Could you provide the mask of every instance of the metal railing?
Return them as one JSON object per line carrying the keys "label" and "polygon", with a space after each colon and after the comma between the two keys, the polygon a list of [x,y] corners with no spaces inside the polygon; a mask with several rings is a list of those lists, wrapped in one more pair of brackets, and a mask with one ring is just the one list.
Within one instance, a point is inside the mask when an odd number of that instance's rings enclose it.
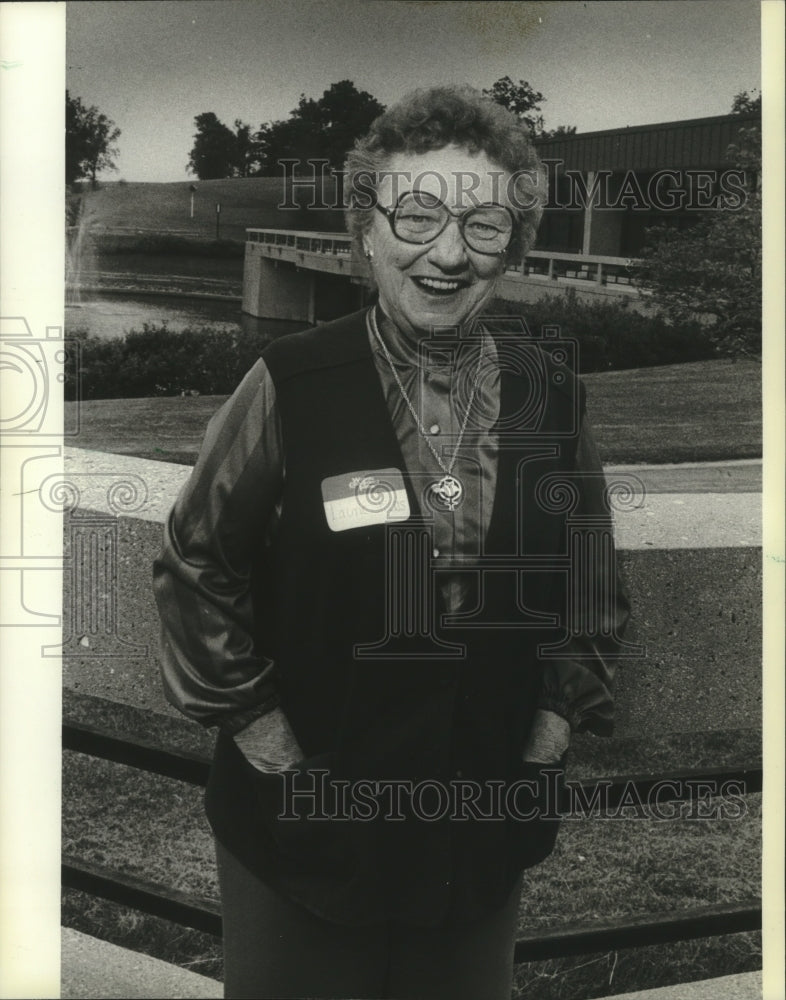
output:
{"label": "metal railing", "polygon": [[311,253],[337,255],[351,255],[351,238],[347,235],[339,233],[334,233],[265,229],[246,229],[247,243],[262,245],[269,249],[278,248],[282,250],[287,249]]}
{"label": "metal railing", "polygon": [[564,280],[592,283],[598,285],[632,286],[635,272],[639,264],[638,259],[601,255],[569,253],[565,252],[530,250],[522,263],[505,271],[508,278],[515,273],[523,278],[533,277],[559,281]]}
{"label": "metal railing", "polygon": [[[640,261],[634,258],[540,250],[531,250],[522,261],[510,264],[505,273],[506,278],[524,280],[528,278],[568,281],[597,285],[614,286],[621,290],[635,291],[632,281]],[[291,258],[292,254],[313,254],[325,257],[351,257],[352,241],[348,234],[252,228],[246,230],[247,243],[262,247],[267,255]]]}
{"label": "metal railing", "polygon": [[[762,912],[760,899],[750,898],[735,902],[682,910],[540,929],[517,939],[514,960],[519,963],[695,939],[761,929]],[[197,897],[73,857],[65,857],[62,866],[62,885],[201,931],[221,936],[220,907],[215,900]],[[205,786],[211,761],[207,755],[166,748],[142,738],[120,737],[98,727],[67,722],[63,726],[63,748],[123,764],[199,786]],[[683,800],[684,790],[699,783],[742,782],[746,794],[762,791],[762,767],[738,767],[714,769],[687,769],[673,774],[616,776],[610,779],[591,779],[566,783],[580,791],[581,801],[592,802],[596,787],[604,785],[604,806],[615,809],[635,787],[639,802],[647,801],[650,790],[659,785],[658,803]]]}

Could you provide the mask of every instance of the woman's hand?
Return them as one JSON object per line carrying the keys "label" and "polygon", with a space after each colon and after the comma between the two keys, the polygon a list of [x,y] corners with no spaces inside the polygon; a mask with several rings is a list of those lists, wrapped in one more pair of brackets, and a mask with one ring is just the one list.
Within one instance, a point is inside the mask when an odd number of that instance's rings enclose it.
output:
{"label": "woman's hand", "polygon": [[277,707],[251,723],[233,737],[236,744],[250,763],[260,771],[276,773],[292,767],[294,763],[302,759],[303,754],[281,708]]}
{"label": "woman's hand", "polygon": [[541,709],[536,712],[533,726],[523,753],[524,762],[536,763],[546,765],[559,763],[567,750],[569,745],[571,732],[569,723],[561,716],[551,711]]}

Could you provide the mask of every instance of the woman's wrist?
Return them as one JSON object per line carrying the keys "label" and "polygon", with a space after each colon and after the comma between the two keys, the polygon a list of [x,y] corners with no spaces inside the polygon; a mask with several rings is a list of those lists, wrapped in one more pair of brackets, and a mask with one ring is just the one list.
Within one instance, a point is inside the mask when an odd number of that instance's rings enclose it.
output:
{"label": "woman's wrist", "polygon": [[287,769],[302,758],[302,751],[281,708],[277,707],[256,719],[233,736],[234,741],[249,762],[260,770],[268,772],[278,772]]}
{"label": "woman's wrist", "polygon": [[562,716],[550,710],[539,709],[536,713],[526,746],[523,752],[523,759],[527,762],[545,764],[559,763],[567,750],[570,742],[571,730],[569,722]]}

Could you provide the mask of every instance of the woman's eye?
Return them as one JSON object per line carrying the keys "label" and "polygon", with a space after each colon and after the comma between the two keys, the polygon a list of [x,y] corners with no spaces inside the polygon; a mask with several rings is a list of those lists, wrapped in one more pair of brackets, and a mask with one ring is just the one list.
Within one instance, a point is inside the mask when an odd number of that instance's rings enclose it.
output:
{"label": "woman's eye", "polygon": [[398,218],[397,225],[400,231],[410,232],[419,234],[430,233],[439,228],[439,221],[430,215],[406,214]]}
{"label": "woman's eye", "polygon": [[498,235],[501,231],[501,230],[493,224],[480,222],[470,222],[467,227],[470,231],[479,236],[489,237]]}

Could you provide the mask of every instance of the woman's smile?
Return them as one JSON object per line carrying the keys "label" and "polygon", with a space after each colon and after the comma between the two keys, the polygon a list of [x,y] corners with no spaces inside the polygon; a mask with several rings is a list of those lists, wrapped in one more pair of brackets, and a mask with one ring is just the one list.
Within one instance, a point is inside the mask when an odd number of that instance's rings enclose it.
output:
{"label": "woman's smile", "polygon": [[426,294],[440,298],[451,296],[462,289],[468,287],[471,282],[464,280],[450,279],[432,276],[413,276],[411,280]]}

